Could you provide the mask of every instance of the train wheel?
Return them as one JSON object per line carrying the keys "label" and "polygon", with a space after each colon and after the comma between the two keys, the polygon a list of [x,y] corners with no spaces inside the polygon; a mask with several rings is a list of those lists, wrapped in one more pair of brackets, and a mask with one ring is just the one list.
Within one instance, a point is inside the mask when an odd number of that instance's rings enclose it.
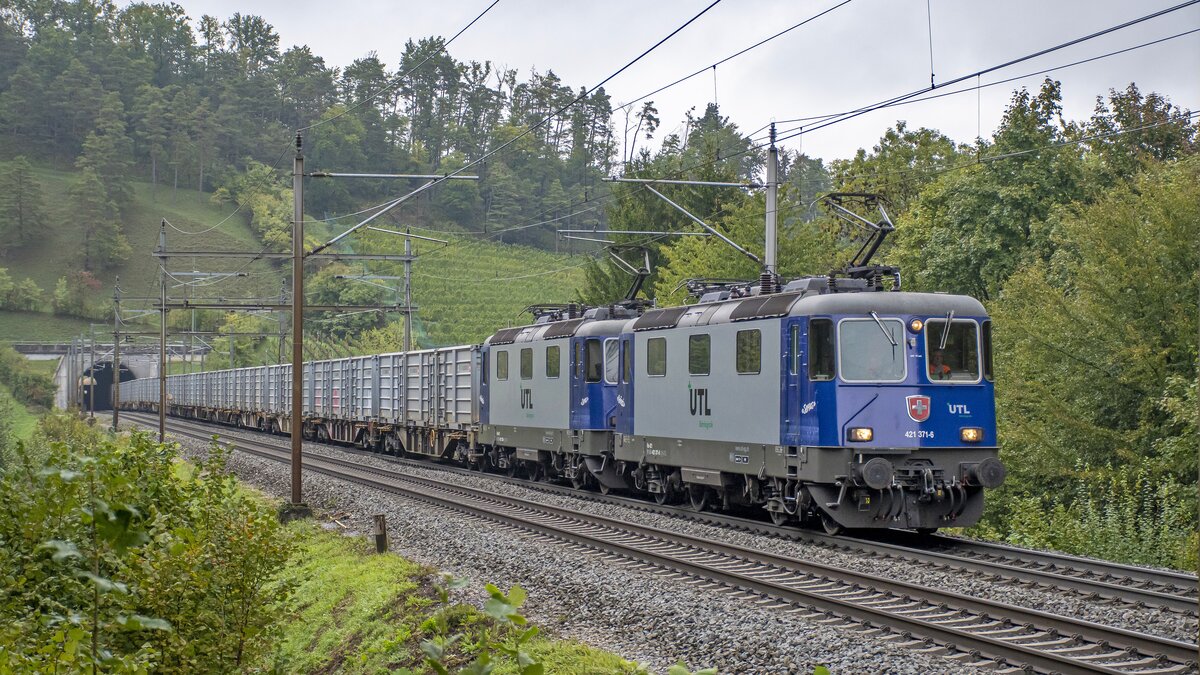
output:
{"label": "train wheel", "polygon": [[545,480],[546,476],[546,470],[544,465],[540,462],[533,462],[528,465],[528,471],[527,471],[529,479],[536,482]]}
{"label": "train wheel", "polygon": [[770,517],[773,524],[779,526],[785,525],[790,519],[790,515],[783,511],[769,511]]}
{"label": "train wheel", "polygon": [[690,505],[693,510],[698,512],[703,511],[708,507],[710,491],[707,487],[694,485],[688,485],[686,489],[688,496]]}
{"label": "train wheel", "polygon": [[657,492],[653,493],[654,499],[656,503],[660,505],[664,505],[668,503],[671,499],[671,495],[665,490],[661,492]]}
{"label": "train wheel", "polygon": [[570,479],[573,488],[580,490],[585,489],[588,484],[588,475],[582,470],[573,473]]}
{"label": "train wheel", "polygon": [[612,488],[609,487],[602,482],[599,482],[598,486],[599,492],[603,495],[608,495],[612,492]]}
{"label": "train wheel", "polygon": [[821,512],[820,516],[822,527],[827,534],[834,536],[841,534],[845,531],[845,528],[834,520],[828,514]]}
{"label": "train wheel", "polygon": [[517,476],[519,469],[518,461],[510,457],[507,465],[505,471],[506,476],[510,478],[514,478]]}

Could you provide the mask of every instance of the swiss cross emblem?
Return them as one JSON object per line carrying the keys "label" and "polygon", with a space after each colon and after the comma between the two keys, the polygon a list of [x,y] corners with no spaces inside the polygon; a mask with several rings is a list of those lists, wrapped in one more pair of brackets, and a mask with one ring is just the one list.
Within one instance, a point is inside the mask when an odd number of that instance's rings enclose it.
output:
{"label": "swiss cross emblem", "polygon": [[919,423],[927,420],[931,411],[930,400],[929,396],[919,395],[906,396],[907,411],[910,418],[914,421]]}

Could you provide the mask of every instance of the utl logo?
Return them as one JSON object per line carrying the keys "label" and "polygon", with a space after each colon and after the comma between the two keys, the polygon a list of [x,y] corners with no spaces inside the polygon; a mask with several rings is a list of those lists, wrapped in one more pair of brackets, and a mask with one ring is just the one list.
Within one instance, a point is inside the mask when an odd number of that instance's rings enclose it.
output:
{"label": "utl logo", "polygon": [[910,418],[914,421],[919,423],[926,421],[929,417],[931,409],[930,402],[930,397],[921,395],[906,396],[907,411]]}
{"label": "utl logo", "polygon": [[706,388],[694,388],[689,384],[690,409],[691,415],[695,416],[699,415],[704,416],[711,416],[711,411],[709,408],[708,393]]}
{"label": "utl logo", "polygon": [[528,389],[522,388],[520,391],[520,407],[523,409],[527,409],[532,410],[534,406],[532,400],[532,389]]}

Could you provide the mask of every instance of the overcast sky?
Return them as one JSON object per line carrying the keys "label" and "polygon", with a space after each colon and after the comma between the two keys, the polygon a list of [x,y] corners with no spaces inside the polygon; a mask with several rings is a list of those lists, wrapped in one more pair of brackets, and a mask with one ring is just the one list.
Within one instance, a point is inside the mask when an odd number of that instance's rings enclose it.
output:
{"label": "overcast sky", "polygon": [[[726,64],[708,72],[653,97],[663,123],[658,137],[680,128],[687,108],[701,110],[716,97],[722,112],[748,133],[772,121],[834,113],[929,86],[930,41],[925,0],[854,0],[848,4]],[[457,60],[485,60],[520,71],[523,80],[531,69],[552,70],[571,87],[593,86],[705,7],[711,0],[634,1],[503,0],[448,49]],[[1182,0],[930,0],[935,81],[942,82],[1178,4]],[[491,0],[422,1],[346,0],[336,3],[301,0],[179,0],[193,20],[207,13],[223,19],[237,11],[260,14],[280,32],[282,48],[306,43],[331,66],[342,67],[373,50],[393,70],[408,38],[455,34]],[[726,0],[606,86],[615,106],[637,98],[837,4],[841,0]],[[1200,109],[1200,32],[1163,43],[1050,74],[1063,83],[1065,116],[1072,119],[1090,116],[1097,95],[1136,82],[1142,90],[1164,93],[1181,108]],[[1044,75],[981,90],[876,112],[802,136],[802,151],[827,160],[851,156],[860,146],[870,148],[888,126],[903,118],[911,126],[933,127],[964,143],[994,130],[1013,89],[1025,85],[1035,90]],[[1200,4],[983,77],[984,84],[1151,41],[1200,27]],[[619,141],[623,117],[616,119]],[[796,149],[801,138],[786,143]]]}

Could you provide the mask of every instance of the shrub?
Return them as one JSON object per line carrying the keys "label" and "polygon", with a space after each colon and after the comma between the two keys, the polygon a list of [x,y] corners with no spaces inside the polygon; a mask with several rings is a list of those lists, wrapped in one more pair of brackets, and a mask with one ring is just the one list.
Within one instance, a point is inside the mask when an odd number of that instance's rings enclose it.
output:
{"label": "shrub", "polygon": [[[98,666],[106,672],[231,672],[265,652],[278,604],[286,598],[288,587],[270,582],[286,561],[290,546],[270,508],[239,490],[234,479],[224,471],[226,454],[214,445],[210,458],[193,466],[180,461],[175,446],[155,443],[144,432],[116,440],[64,415],[48,416],[29,447],[17,446],[18,461],[0,473],[0,630],[0,672],[76,672]],[[45,456],[44,469],[32,458]]]}

